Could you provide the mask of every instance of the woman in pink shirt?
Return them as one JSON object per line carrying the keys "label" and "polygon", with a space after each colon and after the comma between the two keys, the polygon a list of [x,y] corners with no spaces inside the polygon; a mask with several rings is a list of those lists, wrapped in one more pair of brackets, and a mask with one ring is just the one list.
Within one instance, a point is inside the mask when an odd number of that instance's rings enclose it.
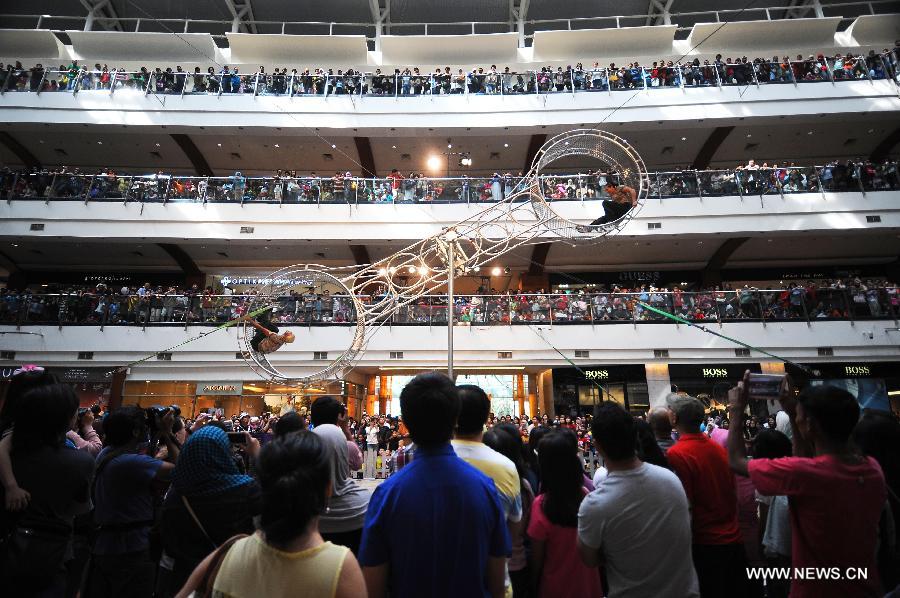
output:
{"label": "woman in pink shirt", "polygon": [[599,569],[586,567],[580,560],[577,550],[577,516],[580,504],[586,494],[583,484],[584,477],[581,463],[577,454],[577,441],[574,434],[565,429],[548,433],[538,444],[538,457],[541,473],[541,494],[534,500],[527,532],[532,541],[531,564],[532,576],[538,597],[569,598],[603,598]]}

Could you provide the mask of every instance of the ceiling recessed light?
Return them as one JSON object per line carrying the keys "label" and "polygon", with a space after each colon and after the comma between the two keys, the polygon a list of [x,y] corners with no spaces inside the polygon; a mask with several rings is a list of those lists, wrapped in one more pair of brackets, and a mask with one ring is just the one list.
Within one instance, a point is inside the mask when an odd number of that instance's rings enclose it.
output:
{"label": "ceiling recessed light", "polygon": [[217,143],[217,147],[222,147],[222,144],[221,143]]}
{"label": "ceiling recessed light", "polygon": [[44,140],[40,140],[39,142],[40,144],[44,144],[45,142]]}
{"label": "ceiling recessed light", "polygon": [[508,143],[504,143],[504,147],[507,148],[509,147],[509,144]]}
{"label": "ceiling recessed light", "polygon": [[813,135],[813,131],[809,131],[808,130],[807,135]]}
{"label": "ceiling recessed light", "polygon": [[97,143],[98,145],[102,145],[103,143],[103,142],[98,140]]}
{"label": "ceiling recessed light", "polygon": [[156,148],[157,147],[160,147],[160,143],[155,143]]}
{"label": "ceiling recessed light", "polygon": [[275,145],[274,143],[274,147],[276,148],[280,148],[280,145],[276,143]]}
{"label": "ceiling recessed light", "polygon": [[396,145],[392,145],[392,149],[397,149],[397,146]]}
{"label": "ceiling recessed light", "polygon": [[331,147],[332,149],[336,149],[336,145],[334,144],[332,144]]}
{"label": "ceiling recessed light", "polygon": [[14,247],[18,247],[18,244],[14,243],[11,245]]}
{"label": "ceiling recessed light", "polygon": [[749,133],[746,136],[747,138],[751,138],[752,136],[753,135]]}
{"label": "ceiling recessed light", "polygon": [[870,134],[874,133],[875,129],[874,128],[870,128],[869,130],[868,128],[868,133]]}

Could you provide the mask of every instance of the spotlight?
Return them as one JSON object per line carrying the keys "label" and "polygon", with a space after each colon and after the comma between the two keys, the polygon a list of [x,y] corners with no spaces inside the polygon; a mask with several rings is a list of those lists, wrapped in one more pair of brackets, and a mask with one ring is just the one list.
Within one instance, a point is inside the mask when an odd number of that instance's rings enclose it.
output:
{"label": "spotlight", "polygon": [[416,272],[416,267],[411,265],[411,266],[408,267],[408,273],[413,274]]}
{"label": "spotlight", "polygon": [[508,143],[504,143],[504,148],[508,148],[509,146],[509,144]]}
{"label": "spotlight", "polygon": [[378,274],[383,276],[384,275],[388,272],[387,271],[385,268],[381,268],[378,270]]}
{"label": "spotlight", "polygon": [[429,273],[429,269],[427,266],[423,265],[418,267],[418,273],[423,276],[427,275]]}
{"label": "spotlight", "polygon": [[447,147],[448,149],[452,149],[452,144],[448,143]]}
{"label": "spotlight", "polygon": [[499,267],[494,267],[491,272],[493,276],[499,276],[502,272],[501,268]]}
{"label": "spotlight", "polygon": [[504,270],[504,274],[510,274],[510,270],[511,271],[509,267],[505,267]]}
{"label": "spotlight", "polygon": [[427,166],[429,170],[436,171],[441,167],[441,161],[439,157],[432,155],[427,160]]}

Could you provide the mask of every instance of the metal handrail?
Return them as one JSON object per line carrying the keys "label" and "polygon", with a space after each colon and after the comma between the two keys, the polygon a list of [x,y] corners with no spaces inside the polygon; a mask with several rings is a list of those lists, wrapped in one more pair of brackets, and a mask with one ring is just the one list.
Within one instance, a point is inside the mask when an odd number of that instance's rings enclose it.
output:
{"label": "metal handrail", "polygon": [[[643,289],[621,292],[589,291],[540,293],[473,294],[454,297],[454,312],[460,325],[502,325],[535,323],[595,325],[605,323],[670,323],[669,319],[642,308],[641,302],[669,311],[685,319],[720,322],[761,321],[803,321],[810,325],[816,320],[897,319],[900,308],[900,291],[897,287],[847,288],[820,287],[815,289],[815,306],[804,286],[795,295],[790,288],[763,289],[747,288],[697,291],[663,290],[643,285]],[[218,295],[147,292],[144,296],[88,292],[7,295],[7,300],[0,304],[0,325],[81,324],[115,325],[180,324],[215,324],[233,319],[254,296],[249,293]],[[274,321],[280,324],[346,325],[353,322],[353,302],[346,295],[299,294],[273,298],[281,304]],[[447,323],[447,295],[426,295],[392,316],[392,324],[425,325]],[[382,295],[375,293],[357,298],[364,303]],[[72,321],[72,309],[85,315],[81,320]]]}

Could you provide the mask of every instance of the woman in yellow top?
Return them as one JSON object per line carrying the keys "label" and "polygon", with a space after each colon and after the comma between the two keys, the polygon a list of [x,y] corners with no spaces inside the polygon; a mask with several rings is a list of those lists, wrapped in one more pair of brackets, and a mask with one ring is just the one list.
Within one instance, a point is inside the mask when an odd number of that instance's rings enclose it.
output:
{"label": "woman in yellow top", "polygon": [[208,571],[216,561],[221,563],[212,583],[212,595],[218,598],[250,598],[309,597],[366,598],[366,588],[358,562],[349,549],[324,541],[318,530],[318,516],[325,511],[327,498],[331,492],[331,475],[330,454],[321,440],[313,433],[304,430],[278,437],[266,444],[259,455],[257,467],[262,494],[262,511],[257,532],[234,542],[222,557],[215,552],[201,562],[177,597],[187,598],[194,592],[203,593]]}

